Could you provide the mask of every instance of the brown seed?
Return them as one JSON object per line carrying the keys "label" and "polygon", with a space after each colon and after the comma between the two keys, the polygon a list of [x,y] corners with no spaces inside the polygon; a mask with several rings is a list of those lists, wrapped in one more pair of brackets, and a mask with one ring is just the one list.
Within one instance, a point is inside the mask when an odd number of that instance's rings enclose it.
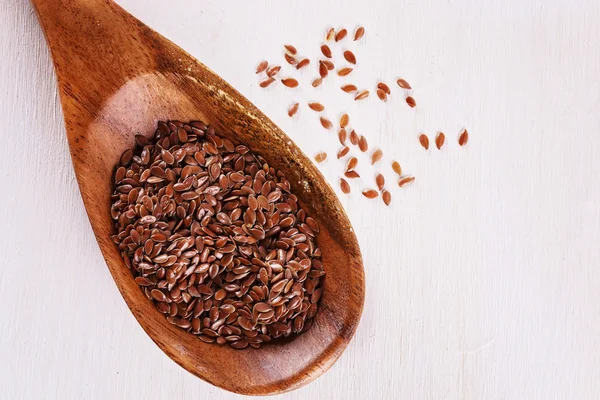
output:
{"label": "brown seed", "polygon": [[345,194],[349,194],[351,191],[350,185],[349,184],[345,179],[341,178],[340,179],[340,187],[343,193]]}
{"label": "brown seed", "polygon": [[365,30],[361,25],[360,28],[359,26],[355,32],[354,37],[354,41],[356,41],[362,38],[365,32]]}
{"label": "brown seed", "polygon": [[383,190],[385,183],[385,179],[383,175],[382,174],[378,174],[376,177],[376,183],[380,191]]}
{"label": "brown seed", "polygon": [[319,73],[321,77],[321,78],[325,78],[328,74],[329,73],[326,65],[321,61],[319,63]]}
{"label": "brown seed", "polygon": [[326,129],[332,129],[333,125],[327,118],[321,116],[320,119],[321,125]]}
{"label": "brown seed", "polygon": [[329,60],[321,60],[320,62],[324,64],[328,70],[329,71],[333,70],[335,67],[335,65]]}
{"label": "brown seed", "polygon": [[416,178],[409,176],[405,176],[407,177],[401,177],[398,182],[398,184],[400,187],[404,187],[409,185],[413,183],[415,179]]}
{"label": "brown seed", "polygon": [[332,57],[332,53],[331,50],[328,45],[324,44],[322,45],[321,46],[321,51],[324,56],[328,58],[330,58]]}
{"label": "brown seed", "polygon": [[378,88],[376,92],[379,99],[385,102],[387,102],[387,95],[383,90],[379,89]]}
{"label": "brown seed", "polygon": [[388,95],[392,94],[391,93],[391,91],[388,85],[382,82],[380,82],[377,84],[377,88],[382,90]]}
{"label": "brown seed", "polygon": [[362,152],[366,152],[368,149],[368,143],[365,137],[361,135],[358,141],[358,144],[359,148]]}
{"label": "brown seed", "polygon": [[357,91],[357,87],[356,86],[351,84],[349,84],[341,86],[341,89],[345,92],[349,93],[352,92]]}
{"label": "brown seed", "polygon": [[298,70],[309,65],[310,64],[310,60],[308,58],[304,58],[297,64],[296,69]]}
{"label": "brown seed", "polygon": [[404,89],[412,89],[410,85],[406,80],[402,79],[398,79],[397,82],[398,86]]}
{"label": "brown seed", "polygon": [[349,118],[348,114],[343,114],[340,119],[340,127],[342,128],[346,128],[349,122]]}
{"label": "brown seed", "polygon": [[297,51],[297,50],[294,46],[290,45],[284,45],[286,51],[293,55],[296,55]]}
{"label": "brown seed", "polygon": [[438,149],[438,150],[442,148],[445,142],[445,136],[443,132],[439,132],[436,137],[435,140],[436,146]]}
{"label": "brown seed", "polygon": [[322,78],[317,78],[312,81],[311,85],[315,88],[321,85],[322,81]]}
{"label": "brown seed", "polygon": [[267,76],[269,77],[273,77],[277,75],[280,71],[281,70],[281,66],[273,66],[267,70]]}
{"label": "brown seed", "polygon": [[338,76],[346,76],[350,74],[353,70],[354,69],[349,67],[345,67],[340,69],[337,71]]}
{"label": "brown seed", "polygon": [[262,88],[265,88],[272,84],[275,80],[274,78],[270,77],[265,80],[261,82],[260,82],[259,86]]}
{"label": "brown seed", "polygon": [[338,42],[345,38],[347,34],[347,30],[343,28],[341,30],[336,33],[335,37],[335,41]]}
{"label": "brown seed", "polygon": [[391,193],[388,191],[384,189],[382,192],[382,198],[385,205],[388,206],[391,202]]}
{"label": "brown seed", "polygon": [[343,53],[345,60],[352,64],[356,64],[356,58],[354,54],[351,51],[347,50]]}
{"label": "brown seed", "polygon": [[324,110],[325,108],[321,103],[315,102],[311,102],[309,103],[308,104],[309,108],[315,111],[320,112]]}
{"label": "brown seed", "polygon": [[343,157],[348,154],[348,153],[350,149],[346,146],[344,146],[337,154],[337,158],[339,159]]}
{"label": "brown seed", "polygon": [[268,65],[268,62],[266,61],[262,61],[257,65],[256,70],[256,74],[258,74],[263,72],[267,69]]}
{"label": "brown seed", "polygon": [[429,141],[428,137],[424,134],[421,134],[419,137],[419,141],[422,147],[427,150],[429,149]]}
{"label": "brown seed", "polygon": [[371,165],[373,165],[379,161],[380,161],[383,156],[383,151],[380,149],[376,149],[373,153],[371,157]]}
{"label": "brown seed", "polygon": [[320,163],[324,161],[327,157],[327,153],[323,152],[319,152],[315,157],[315,161],[318,163]]}
{"label": "brown seed", "polygon": [[355,101],[361,100],[367,98],[369,95],[370,94],[368,90],[364,90],[359,92],[355,95]]}
{"label": "brown seed", "polygon": [[329,41],[333,39],[334,39],[335,33],[335,32],[334,28],[329,28],[327,31],[326,36],[326,40]]}
{"label": "brown seed", "polygon": [[285,86],[290,88],[294,88],[298,86],[298,82],[296,79],[292,78],[283,78],[281,81]]}
{"label": "brown seed", "polygon": [[350,134],[350,141],[352,145],[357,145],[359,142],[359,137],[357,133],[356,133],[353,129]]}
{"label": "brown seed", "polygon": [[401,166],[397,161],[393,161],[392,164],[392,168],[394,172],[400,176],[401,174],[402,176],[402,170]]}
{"label": "brown seed", "polygon": [[458,141],[459,145],[462,146],[466,145],[468,141],[469,137],[468,132],[465,128],[460,135]]}
{"label": "brown seed", "polygon": [[347,138],[347,134],[346,130],[342,128],[342,129],[339,130],[338,134],[338,138],[340,142],[340,144],[345,145],[346,140]]}
{"label": "brown seed", "polygon": [[356,171],[352,170],[353,171],[346,171],[344,174],[346,177],[352,179],[359,178],[360,176]]}
{"label": "brown seed", "polygon": [[416,106],[416,102],[414,98],[410,96],[409,96],[407,97],[406,98],[406,103],[412,108],[414,108]]}
{"label": "brown seed", "polygon": [[297,61],[295,57],[287,53],[283,55],[285,56],[284,57],[287,63],[291,65],[297,65]]}
{"label": "brown seed", "polygon": [[288,113],[289,117],[291,117],[297,113],[299,107],[299,103],[295,103],[288,109]]}
{"label": "brown seed", "polygon": [[356,157],[352,157],[349,161],[346,168],[346,171],[349,171],[354,170],[358,163],[358,159]]}
{"label": "brown seed", "polygon": [[369,199],[373,199],[377,197],[378,197],[378,192],[372,189],[366,189],[368,190],[363,190],[362,194],[367,198]]}

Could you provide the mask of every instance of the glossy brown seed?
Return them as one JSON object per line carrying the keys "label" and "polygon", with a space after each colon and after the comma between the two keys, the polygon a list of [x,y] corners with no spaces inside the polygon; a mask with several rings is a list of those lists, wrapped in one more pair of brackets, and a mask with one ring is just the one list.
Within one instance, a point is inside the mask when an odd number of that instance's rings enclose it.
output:
{"label": "glossy brown seed", "polygon": [[351,157],[347,165],[346,170],[347,171],[349,171],[354,170],[358,163],[358,159],[355,157]]}
{"label": "glossy brown seed", "polygon": [[311,84],[313,88],[314,87],[315,88],[321,85],[322,81],[322,78],[317,78],[313,80]]}
{"label": "glossy brown seed", "polygon": [[287,53],[283,55],[286,61],[289,64],[294,66],[297,65],[297,61],[295,57]]}
{"label": "glossy brown seed", "polygon": [[349,50],[347,50],[343,53],[345,60],[352,64],[356,64],[356,58],[354,54]]}
{"label": "glossy brown seed", "polygon": [[373,165],[379,161],[380,161],[383,156],[383,151],[380,149],[376,149],[373,153],[371,157],[371,165]]}
{"label": "glossy brown seed", "polygon": [[342,128],[346,128],[349,122],[349,115],[347,114],[343,114],[340,118],[340,127]]}
{"label": "glossy brown seed", "polygon": [[379,99],[385,102],[387,102],[387,95],[383,90],[379,89],[377,89],[376,93]]}
{"label": "glossy brown seed", "polygon": [[299,107],[299,103],[295,103],[288,109],[288,113],[289,117],[290,117],[294,116],[297,112]]}
{"label": "glossy brown seed", "polygon": [[347,138],[347,134],[346,130],[342,128],[343,129],[340,129],[338,133],[338,137],[340,144],[345,145],[345,143]]}
{"label": "glossy brown seed", "polygon": [[445,142],[445,135],[443,132],[439,132],[436,136],[435,140],[436,146],[438,150],[442,148]]}
{"label": "glossy brown seed", "polygon": [[315,161],[318,163],[320,163],[324,161],[327,157],[327,153],[323,152],[319,152],[315,157]]}
{"label": "glossy brown seed", "polygon": [[265,88],[272,84],[275,80],[274,78],[270,77],[264,80],[265,81],[260,82],[259,86],[262,88]]}
{"label": "glossy brown seed", "polygon": [[296,79],[292,78],[283,78],[281,81],[285,87],[294,88],[298,86],[298,82]]}
{"label": "glossy brown seed", "polygon": [[297,64],[296,69],[298,69],[298,70],[309,65],[310,64],[310,60],[308,58],[304,58]]}
{"label": "glossy brown seed", "polygon": [[368,190],[363,190],[362,195],[369,199],[373,199],[377,197],[378,197],[378,192],[372,189],[366,189]]}
{"label": "glossy brown seed", "polygon": [[293,55],[296,55],[297,53],[297,49],[292,45],[284,45],[284,47],[286,50],[288,52]]}
{"label": "glossy brown seed", "polygon": [[401,166],[397,161],[393,161],[392,164],[392,168],[394,172],[400,176],[401,174],[402,176],[402,170]]}
{"label": "glossy brown seed", "polygon": [[380,191],[383,190],[385,183],[385,179],[383,175],[382,174],[378,174],[376,177],[376,183]]}
{"label": "glossy brown seed", "polygon": [[429,149],[429,140],[427,136],[428,135],[422,134],[419,137],[419,141],[422,147],[427,150]]}
{"label": "glossy brown seed", "polygon": [[367,98],[369,95],[370,94],[368,90],[364,90],[359,92],[355,95],[355,101],[361,100]]}
{"label": "glossy brown seed", "polygon": [[326,35],[325,39],[328,41],[333,40],[335,35],[335,32],[334,28],[329,28],[326,33]]}
{"label": "glossy brown seed", "polygon": [[357,145],[359,142],[359,137],[355,130],[352,130],[350,134],[350,141],[352,145]]}
{"label": "glossy brown seed", "polygon": [[382,198],[385,205],[388,206],[391,202],[391,193],[387,190],[384,189],[382,192]]}
{"label": "glossy brown seed", "polygon": [[398,184],[400,187],[404,187],[409,185],[413,183],[415,179],[415,177],[407,176],[405,177],[401,177],[398,182]]}
{"label": "glossy brown seed", "polygon": [[351,170],[353,171],[346,171],[344,174],[346,177],[352,179],[359,178],[360,176],[357,171]]}
{"label": "glossy brown seed", "polygon": [[404,89],[412,89],[409,83],[405,80],[400,78],[397,81],[398,86]]}
{"label": "glossy brown seed", "polygon": [[274,67],[270,67],[267,71],[267,76],[269,77],[273,77],[277,75],[280,71],[281,70],[281,66],[272,66]]}
{"label": "glossy brown seed", "polygon": [[335,37],[335,41],[338,42],[342,40],[346,37],[347,33],[347,30],[343,28],[341,30],[336,33]]}
{"label": "glossy brown seed", "polygon": [[332,129],[333,125],[330,120],[329,120],[326,118],[321,116],[320,118],[320,122],[322,126],[326,129]]}
{"label": "glossy brown seed", "polygon": [[368,143],[365,137],[361,135],[358,141],[358,144],[359,148],[362,152],[366,152],[368,149]]}
{"label": "glossy brown seed", "polygon": [[410,96],[406,97],[406,103],[412,108],[416,107],[416,102],[414,98]]}
{"label": "glossy brown seed", "polygon": [[383,82],[379,82],[377,85],[377,88],[382,90],[388,95],[392,94],[391,93],[391,90],[388,85]]}
{"label": "glossy brown seed", "polygon": [[320,62],[324,64],[328,70],[328,71],[332,71],[335,67],[335,65],[329,60],[321,60]]}
{"label": "glossy brown seed", "polygon": [[340,88],[345,92],[349,93],[352,92],[357,91],[357,87],[356,86],[351,84],[346,84],[348,85],[344,85]]}
{"label": "glossy brown seed", "polygon": [[337,71],[338,76],[346,76],[350,74],[353,70],[354,69],[349,67],[345,67],[340,69]]}
{"label": "glossy brown seed", "polygon": [[326,65],[321,61],[319,63],[319,73],[321,77],[322,78],[328,77],[327,76],[329,72]]}
{"label": "glossy brown seed", "polygon": [[332,53],[331,50],[328,45],[324,44],[322,45],[321,46],[321,51],[324,56],[328,58],[330,58],[332,57]]}
{"label": "glossy brown seed", "polygon": [[342,149],[341,148],[337,154],[337,158],[339,159],[343,157],[348,154],[348,153],[350,149],[346,146],[345,145]]}
{"label": "glossy brown seed", "polygon": [[309,103],[308,104],[309,108],[315,111],[320,112],[324,110],[326,108],[321,103],[315,102],[311,102]]}
{"label": "glossy brown seed", "polygon": [[458,141],[459,145],[462,146],[466,145],[468,141],[469,137],[468,132],[466,129],[464,129],[459,136]]}
{"label": "glossy brown seed", "polygon": [[350,193],[351,191],[351,189],[349,184],[345,179],[341,178],[340,179],[340,187],[343,193],[346,194]]}
{"label": "glossy brown seed", "polygon": [[267,69],[268,65],[268,62],[266,61],[262,61],[257,65],[256,70],[256,74],[258,74],[263,72]]}
{"label": "glossy brown seed", "polygon": [[356,41],[360,39],[364,36],[365,31],[364,27],[361,26],[357,28],[354,35],[354,41]]}

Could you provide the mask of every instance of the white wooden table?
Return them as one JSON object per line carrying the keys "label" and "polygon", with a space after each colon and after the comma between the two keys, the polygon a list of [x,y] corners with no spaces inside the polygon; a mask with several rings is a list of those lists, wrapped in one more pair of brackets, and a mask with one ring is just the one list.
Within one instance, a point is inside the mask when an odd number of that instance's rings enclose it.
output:
{"label": "white wooden table", "polygon": [[[364,168],[362,184],[354,183],[352,196],[342,198],[362,247],[367,278],[367,297],[361,324],[349,348],[331,370],[312,383],[280,399],[595,399],[600,393],[600,6],[598,0],[416,1],[207,1],[119,0],[124,7],[203,61],[261,108],[310,155],[326,150],[331,158],[320,168],[335,188],[343,166],[335,160],[337,138],[320,127],[316,113],[304,106],[307,100],[319,100],[327,106],[326,114],[334,119],[347,110],[357,130],[386,152],[384,170],[393,195],[392,207],[362,198],[358,190],[372,184],[374,169]],[[140,329],[116,289],[90,229],[71,166],[50,58],[34,12],[27,0],[0,0],[0,245],[0,386],[3,399],[239,399],[190,375],[165,356]],[[352,45],[360,64],[349,80],[371,89],[379,78],[390,83],[402,75],[413,85],[418,108],[409,110],[396,87],[387,105],[372,97],[359,105],[341,92],[334,78],[317,91],[307,84],[316,71],[302,73],[303,92],[277,87],[261,90],[252,69],[262,58],[282,63],[282,44],[291,43],[314,61],[326,26],[355,28],[359,23],[366,27],[365,41]],[[418,180],[409,189],[394,187],[389,162],[393,156]],[[417,143],[418,132],[432,134],[441,129],[449,136],[445,149],[426,152]],[[464,126],[472,136],[467,148],[459,148],[455,138]],[[303,102],[297,118],[288,119],[285,108],[295,100]]]}

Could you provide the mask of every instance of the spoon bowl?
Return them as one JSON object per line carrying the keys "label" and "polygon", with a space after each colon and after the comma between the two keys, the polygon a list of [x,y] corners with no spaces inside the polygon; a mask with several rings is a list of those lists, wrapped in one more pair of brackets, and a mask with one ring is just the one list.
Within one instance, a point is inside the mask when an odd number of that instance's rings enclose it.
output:
{"label": "spoon bowl", "polygon": [[[149,28],[110,0],[33,0],[53,56],[73,164],[86,209],[95,235],[113,278],[132,313],[149,336],[168,356],[191,373],[217,386],[236,393],[256,395],[275,394],[298,388],[322,374],[338,359],[355,332],[362,312],[365,288],[362,260],[358,244],[349,221],[334,192],[311,162],[292,141],[261,112],[221,78],[181,49]],[[110,237],[115,232],[109,210],[113,171],[123,151],[134,147],[137,132],[152,137],[158,120],[201,120],[215,126],[218,133],[236,143],[243,143],[262,156],[273,166],[284,171],[300,203],[320,225],[321,231],[317,238],[326,274],[320,307],[311,329],[291,340],[268,344],[259,349],[235,350],[230,347],[204,343],[195,336],[169,324],[138,287]]]}

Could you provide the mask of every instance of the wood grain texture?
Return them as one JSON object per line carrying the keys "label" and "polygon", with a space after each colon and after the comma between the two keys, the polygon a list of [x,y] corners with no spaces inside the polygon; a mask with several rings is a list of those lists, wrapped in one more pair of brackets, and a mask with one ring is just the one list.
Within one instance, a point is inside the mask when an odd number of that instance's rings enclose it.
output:
{"label": "wood grain texture", "polygon": [[[422,0],[416,1],[317,1],[276,2],[265,0],[249,2],[136,0],[118,0],[127,10],[204,62],[259,107],[311,157],[324,150],[330,157],[318,167],[339,194],[338,180],[345,163],[336,163],[337,132],[324,133],[316,114],[305,106],[308,101],[322,101],[332,122],[347,111],[352,125],[385,153],[379,168],[369,169],[369,154],[356,153],[363,182],[352,182],[353,194],[341,197],[361,245],[368,279],[364,313],[356,335],[338,362],[320,378],[295,391],[270,399],[596,399],[600,389],[600,308],[599,303],[600,171],[600,80],[596,71],[600,61],[600,4],[594,0],[537,0],[492,2]],[[96,243],[75,180],[47,46],[30,3],[20,0],[0,0],[0,175],[4,184],[1,194],[0,321],[0,382],[3,399],[241,399],[185,372],[160,351],[134,319],[116,287]],[[385,104],[373,96],[357,105],[351,97],[341,97],[337,74],[316,90],[311,87],[326,26],[345,26],[351,34],[358,23],[367,27],[363,43],[331,45],[335,58],[346,45],[359,59],[351,81],[372,91],[376,82],[386,81],[393,91]],[[406,191],[389,185],[393,198],[391,208],[379,207],[359,194],[380,169],[390,183],[395,175],[385,166],[392,158],[400,160],[406,173],[418,178]],[[273,86],[260,90],[254,68],[261,59],[282,63],[282,73],[298,77],[301,90]],[[282,44],[292,43],[312,64],[297,75],[283,63]],[[422,131],[432,138],[439,129],[447,135],[443,151],[421,149],[417,137]],[[410,111],[394,86],[396,77],[408,79],[418,106]],[[469,128],[469,145],[459,150],[456,140],[461,128]],[[294,119],[287,117],[287,107],[297,101],[302,105]]]}
{"label": "wood grain texture", "polygon": [[[193,374],[217,386],[237,393],[259,395],[282,393],[300,387],[321,375],[338,359],[356,330],[363,308],[365,283],[360,251],[350,223],[335,194],[309,159],[272,122],[225,82],[182,50],[135,19],[111,0],[33,0],[54,60],[70,150],[81,194],[95,235],[116,284],[135,317],[155,343],[172,359]],[[271,165],[285,173],[300,203],[322,228],[316,240],[323,253],[322,260],[327,276],[323,283],[324,294],[312,329],[290,341],[275,342],[254,351],[237,351],[231,347],[208,344],[168,323],[138,287],[110,237],[114,232],[113,222],[108,212],[114,171],[122,152],[135,146],[135,133],[152,136],[158,120],[203,121],[216,127],[217,132],[237,144],[244,144],[265,158]]]}

